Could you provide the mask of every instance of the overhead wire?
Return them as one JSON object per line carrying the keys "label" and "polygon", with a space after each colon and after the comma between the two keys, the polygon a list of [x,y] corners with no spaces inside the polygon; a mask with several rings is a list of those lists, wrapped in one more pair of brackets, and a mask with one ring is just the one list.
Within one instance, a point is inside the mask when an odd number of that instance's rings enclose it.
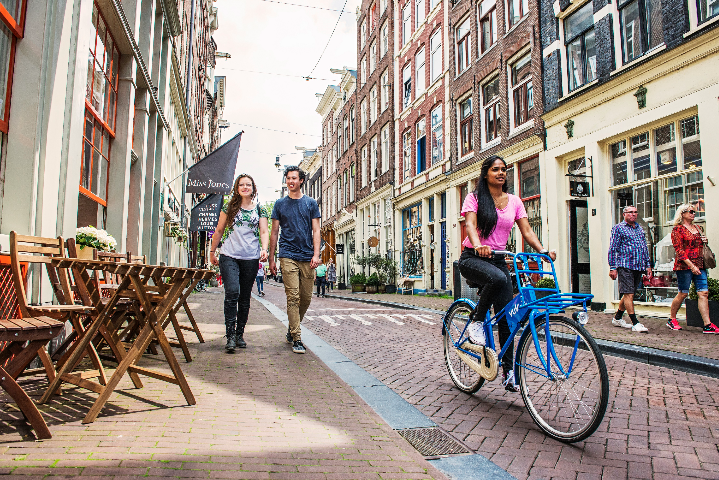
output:
{"label": "overhead wire", "polygon": [[298,132],[287,131],[252,125],[235,122],[228,121],[228,123],[235,125],[241,126],[258,129],[270,131],[281,133],[285,133],[297,135],[317,137],[321,137],[321,135],[311,134],[302,133]]}
{"label": "overhead wire", "polygon": [[273,3],[299,7],[316,9],[321,10],[332,11],[346,13],[351,13],[353,12],[344,10],[344,5],[342,10],[332,9],[333,8],[320,7],[302,4],[298,4],[280,1],[278,0],[261,0],[269,3]]}
{"label": "overhead wire", "polygon": [[270,75],[287,77],[300,78],[307,80],[334,81],[331,79],[327,79],[314,77],[310,77],[298,75],[282,74],[283,73],[268,72],[256,71],[252,70],[238,69],[227,67],[218,67],[218,70],[227,70],[251,73]]}
{"label": "overhead wire", "polygon": [[323,56],[327,49],[339,23],[343,13],[345,12],[344,8],[346,5],[348,0],[345,0],[344,4],[341,11],[336,23],[324,48],[320,56],[315,65],[309,74],[305,77],[308,82],[312,77],[312,75],[319,64]]}

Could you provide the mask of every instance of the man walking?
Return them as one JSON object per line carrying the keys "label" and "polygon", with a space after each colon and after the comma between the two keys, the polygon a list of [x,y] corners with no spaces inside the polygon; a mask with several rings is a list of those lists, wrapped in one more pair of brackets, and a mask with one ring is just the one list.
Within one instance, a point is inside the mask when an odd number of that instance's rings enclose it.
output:
{"label": "man walking", "polygon": [[[645,233],[641,226],[636,223],[638,212],[636,206],[626,206],[623,210],[624,221],[616,225],[612,228],[608,258],[610,269],[609,277],[614,280],[618,279],[618,286],[621,299],[615,317],[612,321],[612,325],[628,328],[635,332],[647,332],[648,330],[643,324],[637,321],[634,309],[634,293],[642,285],[642,276],[645,272],[650,277],[652,273]],[[630,325],[623,318],[625,309],[631,321]]]}
{"label": "man walking", "polygon": [[326,279],[326,275],[327,269],[326,265],[321,263],[316,269],[317,283],[317,294],[316,292],[317,297],[325,297]]}
{"label": "man walking", "polygon": [[295,165],[285,168],[285,180],[289,195],[276,201],[273,208],[269,256],[269,269],[274,276],[277,272],[275,257],[279,232],[279,254],[280,266],[287,299],[287,311],[289,326],[286,337],[288,343],[292,343],[294,353],[305,354],[305,348],[301,340],[301,322],[311,302],[314,279],[314,270],[320,263],[319,257],[320,247],[320,212],[316,200],[303,194],[300,189],[305,180],[305,172]]}

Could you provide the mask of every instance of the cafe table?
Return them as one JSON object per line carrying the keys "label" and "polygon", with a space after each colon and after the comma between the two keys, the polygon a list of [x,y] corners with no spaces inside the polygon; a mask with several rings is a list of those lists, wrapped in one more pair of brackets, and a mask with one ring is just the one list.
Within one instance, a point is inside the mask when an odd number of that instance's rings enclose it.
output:
{"label": "cafe table", "polygon": [[[70,268],[78,286],[93,305],[95,312],[89,325],[81,332],[74,332],[79,336],[70,354],[65,358],[56,375],[40,400],[41,404],[48,402],[64,381],[100,394],[81,423],[93,423],[124,375],[128,374],[136,388],[142,388],[139,374],[178,385],[189,406],[196,402],[162,327],[165,319],[173,310],[177,303],[201,280],[210,278],[215,274],[210,270],[170,267],[130,263],[120,263],[72,258],[54,258],[51,263],[58,268]],[[93,381],[73,372],[85,355],[89,344],[100,336],[108,343],[119,365],[104,385]],[[122,301],[135,303],[134,313],[141,326],[138,333],[127,344],[114,337],[109,329],[117,306]],[[173,375],[140,366],[136,364],[153,340],[160,346]],[[104,271],[119,275],[122,279],[110,298],[103,300],[90,271]]]}

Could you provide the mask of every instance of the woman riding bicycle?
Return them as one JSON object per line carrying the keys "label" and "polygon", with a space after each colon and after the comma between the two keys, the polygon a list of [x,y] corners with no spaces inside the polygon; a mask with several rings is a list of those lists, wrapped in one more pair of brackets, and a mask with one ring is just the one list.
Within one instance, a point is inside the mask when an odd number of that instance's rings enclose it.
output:
{"label": "woman riding bicycle", "polygon": [[[468,328],[471,342],[483,346],[485,342],[482,324],[491,305],[497,313],[513,299],[513,286],[504,256],[492,256],[492,250],[504,250],[515,221],[526,243],[538,252],[546,254],[555,260],[556,254],[545,249],[530,226],[524,206],[520,198],[507,192],[506,176],[507,172],[506,162],[499,156],[494,155],[484,160],[474,192],[467,194],[460,213],[465,217],[467,237],[462,241],[463,251],[458,262],[460,273],[472,283],[482,285],[479,299],[472,316],[472,322]],[[508,391],[515,392],[519,391],[514,379],[513,366],[513,348],[509,347],[502,358],[503,376],[503,384]],[[499,343],[502,347],[511,334],[505,317],[498,322]]]}

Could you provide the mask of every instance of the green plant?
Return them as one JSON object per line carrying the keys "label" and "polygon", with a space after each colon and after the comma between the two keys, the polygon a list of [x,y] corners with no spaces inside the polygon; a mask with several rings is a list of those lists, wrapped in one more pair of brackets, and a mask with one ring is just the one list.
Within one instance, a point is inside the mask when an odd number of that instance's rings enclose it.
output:
{"label": "green plant", "polygon": [[[712,278],[707,278],[708,284],[709,300],[719,301],[719,280]],[[697,300],[698,298],[696,287],[694,282],[692,282],[689,292],[689,298],[693,300]]]}
{"label": "green plant", "polygon": [[541,277],[535,284],[535,288],[545,288],[552,289],[556,288],[556,286],[553,278],[547,277]]}
{"label": "green plant", "polygon": [[385,257],[383,260],[381,269],[387,277],[385,281],[394,283],[398,272],[398,264],[394,259]]}
{"label": "green plant", "polygon": [[378,274],[376,272],[371,274],[367,280],[367,285],[374,286],[379,286],[381,282],[380,281]]}
{"label": "green plant", "polygon": [[185,230],[178,225],[173,225],[170,229],[170,236],[174,237],[177,243],[183,245],[187,240],[188,236]]}
{"label": "green plant", "polygon": [[82,227],[77,229],[76,236],[76,244],[79,246],[94,248],[101,251],[114,251],[117,245],[116,240],[104,230],[96,228],[92,226]]}
{"label": "green plant", "polygon": [[350,284],[353,285],[363,285],[367,283],[367,279],[364,273],[358,273],[350,276]]}

